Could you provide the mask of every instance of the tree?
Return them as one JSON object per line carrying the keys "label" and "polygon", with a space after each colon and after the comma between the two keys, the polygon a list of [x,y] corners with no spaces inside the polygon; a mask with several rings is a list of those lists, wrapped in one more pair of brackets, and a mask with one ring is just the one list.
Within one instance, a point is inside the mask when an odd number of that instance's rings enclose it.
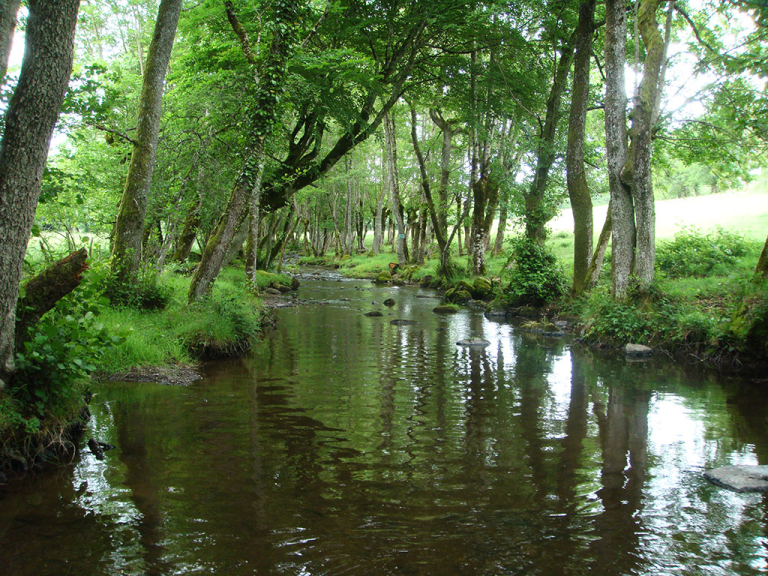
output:
{"label": "tree", "polygon": [[16,24],[16,18],[19,8],[21,0],[0,0],[0,83],[4,78],[7,71],[7,66],[12,44],[13,36]]}
{"label": "tree", "polygon": [[572,289],[572,294],[577,295],[585,289],[592,250],[593,224],[591,195],[585,172],[584,157],[584,145],[590,82],[590,63],[592,56],[592,43],[594,28],[594,16],[596,0],[584,0],[580,6],[576,37],[576,43],[574,61],[573,87],[569,120],[567,155],[566,160],[568,192],[572,208],[574,223],[574,267]]}
{"label": "tree", "polygon": [[[623,4],[608,0],[606,4],[606,39],[605,43],[606,93],[605,113],[607,150],[613,226],[612,249],[612,290],[614,298],[623,300],[627,296],[631,275],[635,276],[641,288],[645,288],[653,281],[655,258],[655,209],[651,176],[652,129],[658,118],[660,95],[663,84],[662,66],[669,37],[665,41],[659,31],[655,13],[663,0],[639,0],[637,22],[641,38],[646,51],[642,80],[635,98],[631,129],[627,131],[625,118],[626,100],[624,81],[626,34],[626,16]],[[627,148],[627,135],[632,144]],[[674,3],[670,1],[670,15]],[[667,18],[668,29],[671,18]]]}
{"label": "tree", "polygon": [[[229,20],[241,43],[244,55],[252,68],[255,84],[255,94],[248,113],[248,146],[245,152],[245,159],[236,178],[226,207],[205,247],[201,261],[196,270],[189,289],[189,301],[199,300],[209,293],[211,287],[220,270],[233,238],[247,209],[251,216],[250,233],[254,246],[258,240],[259,216],[262,181],[265,164],[265,149],[266,141],[278,116],[278,106],[285,84],[287,64],[294,46],[296,29],[300,21],[300,9],[290,0],[278,0],[275,4],[273,27],[274,35],[267,57],[261,68],[253,55],[247,35],[237,19],[231,2],[225,3]],[[255,263],[251,274],[257,272]]]}
{"label": "tree", "polygon": [[26,46],[20,77],[5,117],[5,128],[0,146],[0,236],[3,240],[3,248],[0,252],[0,382],[6,382],[14,370],[16,310],[24,257],[31,230],[52,134],[64,97],[72,67],[75,27],[80,0],[62,0],[55,3],[42,0],[30,0],[26,34]]}
{"label": "tree", "polygon": [[161,0],[154,32],[144,69],[141,99],[139,105],[137,136],[133,141],[133,148],[130,165],[113,233],[112,246],[112,268],[118,286],[132,284],[139,269],[142,252],[142,241],[144,232],[146,208],[156,159],[162,105],[164,82],[170,58],[183,0]]}

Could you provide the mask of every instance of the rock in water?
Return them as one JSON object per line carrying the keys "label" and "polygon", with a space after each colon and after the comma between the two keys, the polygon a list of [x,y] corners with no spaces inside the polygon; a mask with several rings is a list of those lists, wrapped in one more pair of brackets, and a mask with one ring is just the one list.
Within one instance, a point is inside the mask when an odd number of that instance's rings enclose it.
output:
{"label": "rock in water", "polygon": [[396,303],[394,299],[390,298],[388,299],[387,299],[382,303],[386,306],[391,307],[396,305]]}
{"label": "rock in water", "polygon": [[368,317],[379,317],[383,316],[383,313],[379,311],[374,310],[366,313],[364,315]]}
{"label": "rock in water", "polygon": [[397,319],[393,319],[395,320],[391,320],[390,324],[395,325],[413,325],[417,324],[417,322],[413,320]]}
{"label": "rock in water", "polygon": [[653,349],[649,347],[643,345],[630,343],[625,346],[625,355],[629,357],[638,358],[650,357],[653,353]]}
{"label": "rock in water", "polygon": [[768,465],[737,465],[733,466],[725,466],[704,472],[705,478],[714,484],[737,492],[763,492],[768,491]]}
{"label": "rock in water", "polygon": [[104,460],[105,456],[102,448],[98,442],[94,438],[90,438],[87,443],[88,446],[91,451],[98,460]]}
{"label": "rock in water", "polygon": [[489,341],[479,338],[471,338],[469,339],[461,340],[456,343],[458,346],[477,347],[485,347],[491,344]]}

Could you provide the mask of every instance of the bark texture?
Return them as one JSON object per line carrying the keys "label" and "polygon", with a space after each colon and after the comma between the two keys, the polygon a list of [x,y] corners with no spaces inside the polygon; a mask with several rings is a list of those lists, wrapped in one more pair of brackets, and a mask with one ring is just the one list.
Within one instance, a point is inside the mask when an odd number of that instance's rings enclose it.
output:
{"label": "bark texture", "polygon": [[51,137],[64,97],[72,66],[75,27],[80,0],[62,0],[56,3],[40,0],[31,0],[29,4],[29,14],[26,33],[26,47],[20,77],[6,114],[5,129],[0,147],[0,237],[4,243],[0,254],[0,388],[13,372],[14,366],[16,310],[24,256],[30,235]]}
{"label": "bark texture", "polygon": [[390,193],[392,204],[392,210],[395,223],[396,233],[395,242],[399,265],[404,267],[408,262],[408,251],[406,239],[406,232],[400,196],[399,185],[397,170],[397,152],[394,120],[388,112],[385,118],[385,134],[387,154],[388,177],[390,188]]}
{"label": "bark texture", "polygon": [[634,249],[635,228],[633,202],[629,187],[624,184],[621,177],[621,171],[627,160],[626,96],[624,67],[625,63],[627,23],[624,3],[618,0],[606,0],[605,63],[606,82],[605,107],[606,153],[611,202],[612,234],[612,293],[614,298],[621,299],[626,297],[633,259]]}
{"label": "bark texture", "polygon": [[139,104],[137,131],[126,181],[114,227],[112,250],[112,269],[119,283],[131,284],[140,266],[146,209],[155,163],[161,114],[164,82],[171,54],[183,0],[161,0],[157,19],[144,70],[141,98]]}
{"label": "bark texture", "polygon": [[584,146],[587,111],[589,97],[590,69],[596,0],[585,0],[580,7],[574,61],[573,86],[571,107],[569,119],[568,142],[566,158],[567,185],[574,221],[574,267],[572,289],[572,295],[578,295],[585,290],[592,251],[593,227],[593,210],[590,190],[587,182],[584,161]]}
{"label": "bark texture", "polygon": [[16,348],[20,348],[27,336],[27,329],[38,321],[43,315],[54,307],[58,301],[78,287],[82,279],[82,275],[88,267],[87,260],[88,254],[85,247],[56,262],[24,284],[24,297],[19,299],[16,326]]}
{"label": "bark texture", "polygon": [[0,81],[2,81],[7,73],[8,60],[10,55],[13,37],[17,21],[17,15],[20,4],[20,0],[0,0]]}
{"label": "bark texture", "polygon": [[662,0],[642,0],[639,5],[637,18],[641,37],[646,51],[646,56],[643,68],[643,77],[635,103],[631,133],[631,144],[628,163],[621,176],[631,185],[635,213],[636,233],[636,247],[634,273],[642,288],[647,286],[654,280],[655,250],[655,205],[652,186],[651,171],[652,133],[654,112],[658,96],[661,90],[660,77],[665,45],[656,20],[656,12]]}

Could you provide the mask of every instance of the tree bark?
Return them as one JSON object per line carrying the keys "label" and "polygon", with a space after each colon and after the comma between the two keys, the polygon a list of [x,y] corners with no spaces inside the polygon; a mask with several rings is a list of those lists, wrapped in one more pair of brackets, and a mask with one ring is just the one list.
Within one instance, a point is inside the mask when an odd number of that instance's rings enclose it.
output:
{"label": "tree bark", "polygon": [[585,284],[587,289],[593,288],[597,283],[602,267],[607,246],[612,234],[612,208],[609,202],[605,221],[600,234],[598,241],[591,259],[590,265],[587,271]]}
{"label": "tree bark", "polygon": [[635,212],[636,232],[636,247],[634,273],[642,288],[648,287],[654,278],[655,254],[655,205],[652,186],[651,162],[653,117],[658,95],[661,90],[660,81],[660,74],[664,50],[664,42],[657,25],[656,12],[662,0],[641,0],[638,10],[638,24],[646,53],[643,69],[643,75],[634,109],[629,156],[629,163],[622,173],[622,177],[631,187]]}
{"label": "tree bark", "polygon": [[156,156],[161,114],[164,82],[169,63],[183,0],[161,0],[157,19],[144,70],[138,117],[137,131],[126,181],[113,231],[112,260],[111,266],[117,281],[122,284],[132,284],[139,270],[142,252],[142,239],[145,222],[146,209]]}
{"label": "tree bark", "polygon": [[533,181],[529,190],[524,193],[525,207],[525,230],[526,236],[540,244],[544,242],[546,234],[546,224],[552,216],[545,213],[542,208],[542,204],[548,183],[549,173],[556,157],[555,150],[555,141],[562,97],[565,90],[574,49],[575,33],[560,48],[560,59],[556,68],[546,105],[545,120],[539,136],[536,155],[537,162]]}
{"label": "tree bark", "polygon": [[5,115],[5,128],[0,146],[0,237],[4,243],[0,254],[0,389],[14,371],[15,325],[17,304],[24,257],[31,230],[52,134],[63,101],[72,67],[75,27],[80,0],[61,0],[57,3],[40,0],[30,0],[26,34],[26,45],[20,78]]}
{"label": "tree bark", "polygon": [[569,119],[568,142],[566,158],[567,184],[574,222],[574,265],[572,289],[572,295],[577,296],[585,290],[592,251],[593,231],[593,210],[590,191],[586,177],[584,161],[584,145],[590,82],[590,66],[594,25],[594,17],[596,0],[586,0],[580,5],[574,61],[573,86]]}
{"label": "tree bark", "polygon": [[16,348],[20,349],[27,337],[27,329],[36,323],[43,315],[54,307],[58,301],[78,287],[82,280],[82,275],[88,267],[87,260],[88,254],[85,247],[56,262],[24,284],[24,296],[19,301],[16,322]]}
{"label": "tree bark", "polygon": [[392,210],[396,228],[396,235],[395,242],[398,261],[401,267],[408,263],[408,251],[406,239],[406,231],[404,223],[401,203],[397,170],[397,153],[394,118],[388,112],[385,118],[385,135],[387,151],[387,157],[388,175],[392,205]]}
{"label": "tree bark", "polygon": [[627,27],[625,5],[619,0],[606,0],[605,65],[606,81],[605,112],[606,152],[609,184],[612,225],[612,293],[614,298],[620,300],[626,298],[632,265],[634,250],[635,227],[633,202],[630,190],[622,181],[621,172],[628,158],[627,149],[625,68],[626,39]]}
{"label": "tree bark", "polygon": [[7,72],[8,62],[10,55],[14,33],[17,22],[17,15],[20,5],[20,0],[0,0],[0,83],[4,79]]}
{"label": "tree bark", "polygon": [[764,278],[768,276],[768,237],[767,239],[757,263],[755,271],[755,276]]}

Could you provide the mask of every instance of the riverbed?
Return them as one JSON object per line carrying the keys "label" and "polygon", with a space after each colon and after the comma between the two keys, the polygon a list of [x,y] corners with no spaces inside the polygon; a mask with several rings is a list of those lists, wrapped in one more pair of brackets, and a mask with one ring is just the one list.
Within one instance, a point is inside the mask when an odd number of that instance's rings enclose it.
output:
{"label": "riverbed", "polygon": [[[264,335],[248,357],[203,365],[203,379],[186,386],[114,382],[99,384],[91,404],[93,437],[116,446],[101,462],[86,450],[69,465],[19,480],[0,492],[0,575],[226,574],[343,575],[758,575],[768,571],[768,496],[736,493],[708,484],[703,470],[727,464],[768,464],[768,403],[761,391],[705,371],[691,371],[662,358],[636,363],[615,354],[594,352],[568,340],[527,334],[511,323],[488,320],[474,308],[446,316],[432,312],[440,302],[434,291],[412,287],[389,287],[313,271],[303,277],[298,299],[309,303],[275,310],[277,327]],[[486,348],[459,347],[456,341],[480,337],[490,342]],[[382,317],[365,317],[370,310],[382,311]],[[394,326],[396,319],[416,322]]]}

